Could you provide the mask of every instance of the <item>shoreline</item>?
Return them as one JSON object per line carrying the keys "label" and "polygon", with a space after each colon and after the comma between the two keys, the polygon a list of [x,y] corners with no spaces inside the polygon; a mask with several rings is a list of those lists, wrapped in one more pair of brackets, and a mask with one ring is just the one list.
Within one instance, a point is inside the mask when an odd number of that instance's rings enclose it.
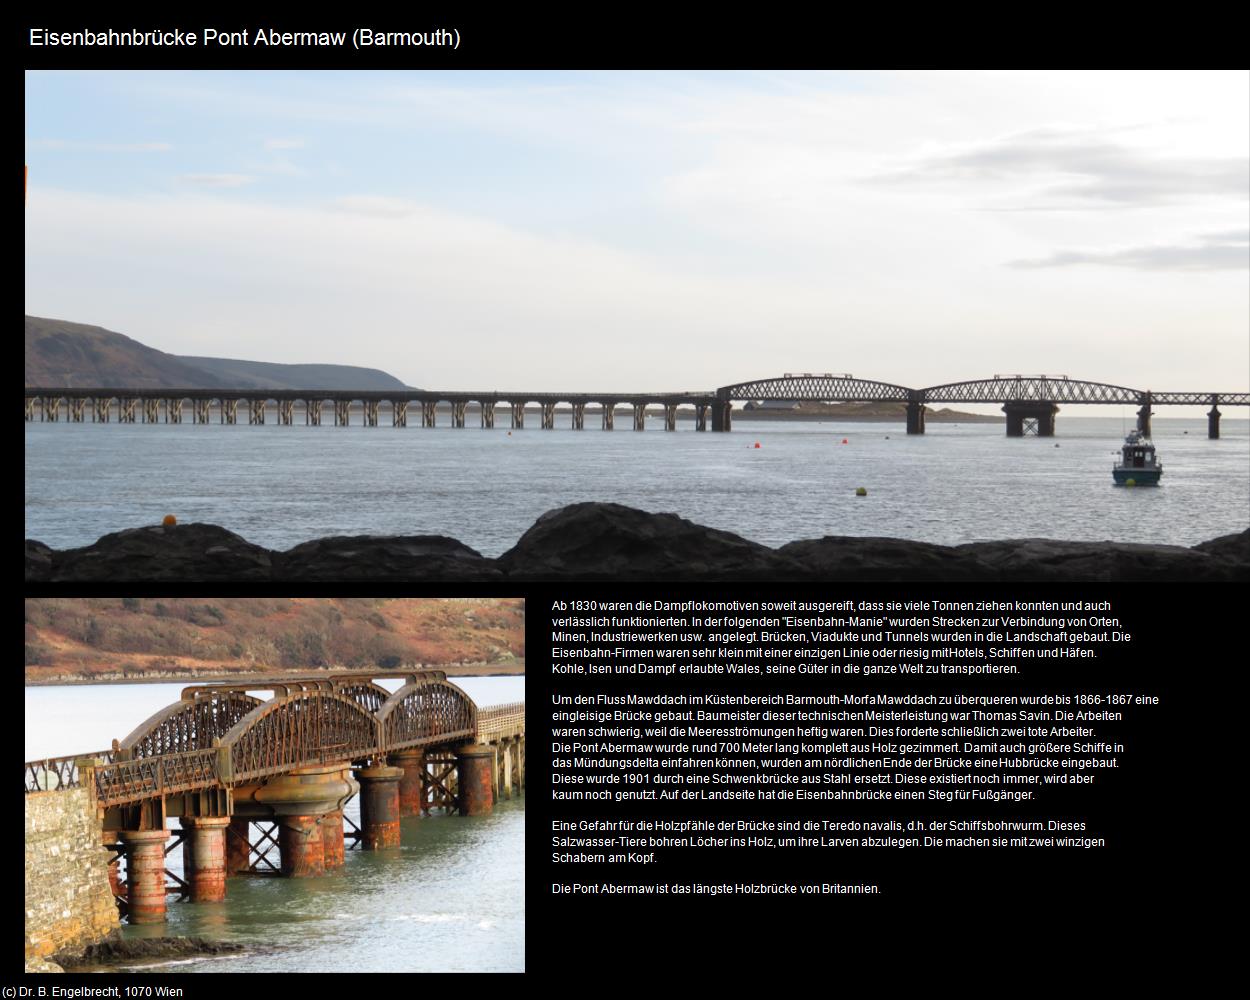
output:
{"label": "shoreline", "polygon": [[122,582],[153,584],[230,583],[266,585],[266,594],[286,584],[374,585],[401,582],[614,582],[620,580],[880,582],[1027,582],[1226,581],[1250,579],[1250,528],[1190,546],[1102,541],[1069,541],[1036,537],[945,545],[889,537],[828,536],[798,540],[774,548],[667,513],[652,513],[614,503],[584,502],[547,511],[499,558],[488,558],[458,540],[442,535],[325,537],[276,552],[214,524],[154,525],[110,533],[85,547],[57,550],[34,539],[25,541],[25,580],[29,585],[92,584],[111,588]]}

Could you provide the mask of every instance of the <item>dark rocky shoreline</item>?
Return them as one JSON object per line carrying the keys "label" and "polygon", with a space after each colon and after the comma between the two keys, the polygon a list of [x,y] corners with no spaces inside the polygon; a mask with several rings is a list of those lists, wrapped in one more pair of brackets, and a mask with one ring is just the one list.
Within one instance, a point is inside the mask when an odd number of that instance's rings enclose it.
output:
{"label": "dark rocky shoreline", "polygon": [[195,937],[162,937],[129,939],[113,936],[99,943],[90,945],[80,952],[53,956],[52,961],[68,972],[100,967],[112,967],[137,963],[154,963],[171,960],[240,952],[247,950],[244,945]]}
{"label": "dark rocky shoreline", "polygon": [[831,536],[793,542],[776,549],[666,513],[650,513],[611,503],[581,503],[547,512],[499,559],[487,558],[457,540],[443,536],[340,536],[308,541],[285,551],[268,550],[214,524],[140,527],[106,535],[90,546],[57,551],[33,539],[25,542],[25,580],[51,583],[182,582],[299,583],[328,582],[701,580],[706,581],[948,581],[995,582],[1242,581],[1250,579],[1250,529],[1188,547],[1110,542],[1075,542],[1033,538],[946,546],[892,538]]}

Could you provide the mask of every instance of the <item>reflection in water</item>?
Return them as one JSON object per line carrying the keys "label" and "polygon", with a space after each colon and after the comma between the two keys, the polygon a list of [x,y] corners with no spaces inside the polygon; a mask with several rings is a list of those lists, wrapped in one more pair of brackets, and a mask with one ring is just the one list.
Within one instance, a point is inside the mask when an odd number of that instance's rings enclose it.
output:
{"label": "reflection in water", "polygon": [[520,971],[524,969],[524,799],[500,802],[489,817],[430,816],[403,820],[401,847],[379,852],[347,851],[344,867],[310,880],[270,876],[236,877],[229,880],[226,901],[221,903],[171,903],[166,927],[125,926],[123,936],[188,935],[247,944],[250,952],[179,962],[179,971],[347,971],[390,972],[451,971]]}

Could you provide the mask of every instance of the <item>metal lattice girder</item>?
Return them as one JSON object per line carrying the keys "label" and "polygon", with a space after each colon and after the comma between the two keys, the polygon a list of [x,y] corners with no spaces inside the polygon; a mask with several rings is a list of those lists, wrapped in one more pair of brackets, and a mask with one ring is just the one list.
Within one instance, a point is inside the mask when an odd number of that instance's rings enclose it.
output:
{"label": "metal lattice girder", "polygon": [[95,768],[96,796],[101,805],[108,806],[162,797],[171,794],[223,784],[218,769],[218,753],[214,748],[184,753],[117,761]]}
{"label": "metal lattice girder", "polygon": [[126,757],[147,757],[210,748],[214,740],[224,735],[241,719],[261,703],[260,699],[237,690],[211,691],[186,697],[193,689],[183,691],[183,699],[156,713],[130,733],[118,746]]}
{"label": "metal lattice girder", "polygon": [[369,681],[360,681],[335,686],[335,690],[359,704],[371,713],[376,713],[390,696],[391,692],[385,688]]}
{"label": "metal lattice girder", "polygon": [[352,699],[340,693],[321,690],[298,691],[262,703],[236,724],[219,742],[220,749],[228,755],[230,772],[227,778],[232,783],[287,771],[303,766],[368,757],[381,751],[376,717]]}
{"label": "metal lattice girder", "polygon": [[1250,405],[1250,393],[1161,392],[1163,393],[1152,393],[1152,403],[1156,405],[1211,405],[1246,406]]}
{"label": "metal lattice girder", "polygon": [[899,385],[855,378],[848,375],[805,374],[785,376],[741,383],[720,388],[716,391],[717,398],[744,400],[824,401],[908,401],[911,390]]}
{"label": "metal lattice girder", "polygon": [[95,759],[107,763],[113,760],[112,750],[42,759],[25,763],[25,793],[81,787],[81,777],[76,762],[82,759]]}
{"label": "metal lattice girder", "polygon": [[474,738],[477,728],[477,710],[475,704],[462,689],[446,680],[430,678],[420,678],[406,685],[391,695],[377,712],[384,748],[389,751]]}
{"label": "metal lattice girder", "polygon": [[1146,394],[1143,390],[1114,385],[1040,375],[1036,376],[1012,376],[952,383],[922,389],[925,402],[1004,403],[1022,401],[1119,404],[1138,404]]}

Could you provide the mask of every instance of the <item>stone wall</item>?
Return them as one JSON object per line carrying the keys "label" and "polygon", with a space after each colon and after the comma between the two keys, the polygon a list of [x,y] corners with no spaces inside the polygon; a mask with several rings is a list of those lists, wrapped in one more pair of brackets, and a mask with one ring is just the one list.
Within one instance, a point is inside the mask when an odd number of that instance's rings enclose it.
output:
{"label": "stone wall", "polygon": [[33,793],[25,795],[25,954],[28,959],[76,951],[101,940],[120,925],[108,878],[109,852],[102,846],[101,825],[87,790],[77,789]]}

